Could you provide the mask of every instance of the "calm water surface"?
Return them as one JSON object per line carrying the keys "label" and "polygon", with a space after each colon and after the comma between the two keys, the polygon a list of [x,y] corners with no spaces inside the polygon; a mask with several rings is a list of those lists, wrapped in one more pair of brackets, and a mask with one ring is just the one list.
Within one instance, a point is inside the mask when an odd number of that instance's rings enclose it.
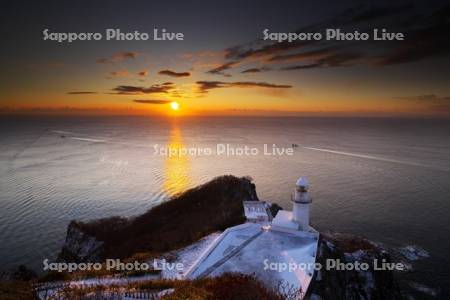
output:
{"label": "calm water surface", "polygon": [[[450,221],[450,120],[418,120],[321,118],[183,118],[173,120],[140,117],[1,117],[0,156],[0,269],[8,269],[20,263],[27,264],[38,270],[44,258],[54,258],[63,243],[67,224],[73,219],[85,220],[112,215],[132,216],[138,214],[167,199],[170,195],[205,182],[218,175],[231,174],[239,176],[250,175],[255,181],[259,198],[275,202],[290,210],[289,197],[297,178],[302,175],[307,176],[311,182],[312,206],[312,223],[319,230],[332,230],[363,235],[392,249],[412,245],[425,249],[430,254],[429,258],[413,262],[415,272],[400,275],[404,284],[414,281],[440,290],[439,298],[449,295],[450,242],[448,238]],[[255,156],[229,156],[205,155],[170,157],[155,153],[154,147],[216,149],[217,144],[228,144],[232,147],[256,147],[260,153]],[[289,147],[294,143],[299,145],[292,156],[271,156],[263,154],[264,144]]]}

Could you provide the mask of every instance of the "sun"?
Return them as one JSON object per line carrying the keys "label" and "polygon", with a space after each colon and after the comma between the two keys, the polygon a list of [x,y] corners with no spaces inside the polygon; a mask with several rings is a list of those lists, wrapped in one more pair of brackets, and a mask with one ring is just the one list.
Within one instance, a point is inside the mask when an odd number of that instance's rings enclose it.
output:
{"label": "sun", "polygon": [[175,110],[179,110],[180,106],[178,102],[171,102],[170,105],[171,109],[177,111]]}

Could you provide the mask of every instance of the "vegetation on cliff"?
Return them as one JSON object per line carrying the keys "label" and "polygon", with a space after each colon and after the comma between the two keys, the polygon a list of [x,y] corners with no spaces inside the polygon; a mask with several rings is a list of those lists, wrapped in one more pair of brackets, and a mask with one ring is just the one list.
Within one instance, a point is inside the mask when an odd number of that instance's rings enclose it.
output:
{"label": "vegetation on cliff", "polygon": [[314,279],[311,283],[308,293],[313,299],[334,300],[359,299],[404,299],[394,277],[394,272],[385,270],[374,270],[373,265],[374,260],[390,262],[390,255],[380,246],[362,237],[346,234],[327,232],[329,233],[321,233],[319,244],[317,262],[324,266],[327,264],[327,260],[338,260],[344,263],[355,262],[366,263],[371,267],[367,270],[338,270],[333,268],[329,269],[325,268],[315,273]]}
{"label": "vegetation on cliff", "polygon": [[[71,244],[83,245],[83,241],[73,242],[68,243],[72,237],[68,234],[77,229],[89,237],[93,237],[103,245],[100,250],[97,246],[95,259],[114,258],[127,258],[140,253],[160,253],[186,246],[213,232],[223,230],[227,228],[244,222],[245,218],[242,206],[242,201],[251,200],[258,200],[254,186],[249,178],[240,178],[229,175],[214,178],[209,182],[180,194],[141,215],[131,219],[116,217],[107,218],[85,223],[73,221],[69,226],[66,244],[60,255],[63,259],[74,261],[88,261],[94,258],[83,252],[83,256],[78,255],[82,247],[71,249]],[[92,241],[84,237],[86,244],[92,245]]]}
{"label": "vegetation on cliff", "polygon": [[[98,286],[86,288],[81,288],[74,286],[68,287],[61,291],[60,296],[65,299],[109,299],[105,295],[111,298],[120,298],[123,294],[134,295],[138,298],[168,300],[183,300],[187,299],[210,300],[214,300],[218,299],[225,300],[295,300],[295,293],[289,289],[275,290],[268,288],[255,277],[241,274],[226,273],[220,276],[211,278],[210,277],[193,280],[154,280],[137,283],[130,283],[125,286]],[[91,296],[96,294],[96,298]]]}
{"label": "vegetation on cliff", "polygon": [[9,272],[4,272],[0,274],[0,300],[15,300],[19,299],[22,300],[35,299],[34,294],[32,288],[32,282],[37,278],[37,274],[23,265],[20,265],[18,268]]}

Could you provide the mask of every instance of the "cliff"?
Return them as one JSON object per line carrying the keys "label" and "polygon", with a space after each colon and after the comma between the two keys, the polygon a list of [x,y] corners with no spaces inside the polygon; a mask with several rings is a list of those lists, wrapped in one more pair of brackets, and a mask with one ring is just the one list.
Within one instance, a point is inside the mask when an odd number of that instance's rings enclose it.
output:
{"label": "cliff", "polygon": [[90,235],[84,232],[78,222],[72,221],[69,225],[67,230],[65,242],[59,255],[59,257],[66,261],[75,262],[88,262],[99,261],[103,255],[104,251],[104,242],[98,240],[92,235]]}
{"label": "cliff", "polygon": [[[127,258],[142,252],[159,254],[186,246],[213,232],[220,231],[245,221],[241,201],[250,200],[258,201],[254,185],[249,179],[230,176],[222,176],[196,188],[187,191],[137,217],[130,219],[118,217],[103,219],[86,223],[72,221],[68,228],[66,241],[60,255],[62,259],[69,261],[86,262],[98,261],[108,258]],[[324,270],[316,271],[305,299],[403,299],[395,280],[393,271],[376,271],[371,268],[365,271],[350,270],[346,271]],[[321,233],[318,251],[317,262],[325,266],[328,259],[338,259],[344,263],[358,261],[373,265],[374,259],[390,261],[390,256],[383,248],[366,239],[350,235],[334,233]],[[281,207],[273,203],[271,209],[274,215]]]}
{"label": "cliff", "polygon": [[326,265],[327,260],[338,260],[343,263],[351,263],[356,261],[362,263],[366,263],[371,267],[367,270],[340,270],[332,269],[328,270],[325,268],[316,272],[308,292],[308,298],[312,300],[319,299],[331,299],[335,300],[346,299],[402,299],[402,295],[395,279],[393,271],[377,271],[373,269],[374,260],[390,262],[390,256],[387,251],[376,244],[364,238],[347,234],[333,233],[321,233],[319,242],[317,262],[321,263],[322,267]]}
{"label": "cliff", "polygon": [[242,207],[242,201],[258,200],[254,184],[247,178],[242,178],[229,175],[216,178],[206,183],[174,197],[170,200],[155,207],[143,214],[131,219],[116,217],[107,218],[85,223],[73,221],[69,224],[66,239],[59,256],[63,260],[74,262],[95,262],[107,258],[127,258],[139,253],[152,253],[156,254],[186,246],[209,234],[244,222],[245,218]]}

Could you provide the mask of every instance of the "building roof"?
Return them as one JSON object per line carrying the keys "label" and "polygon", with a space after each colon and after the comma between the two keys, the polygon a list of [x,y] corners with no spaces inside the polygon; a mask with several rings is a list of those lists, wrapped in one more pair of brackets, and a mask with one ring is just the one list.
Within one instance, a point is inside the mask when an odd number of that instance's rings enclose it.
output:
{"label": "building roof", "polygon": [[[246,274],[253,274],[264,283],[275,288],[280,284],[296,288],[306,292],[313,274],[313,264],[315,263],[318,239],[318,233],[314,231],[309,232],[287,229],[283,231],[275,230],[269,225],[264,225],[256,223],[247,223],[226,229],[222,234],[199,259],[187,273],[187,278],[199,278],[207,276],[217,276],[229,272],[234,272]],[[280,272],[268,266],[271,262],[280,266],[294,263],[298,265],[310,266],[304,270],[300,268],[294,271],[285,270]]]}
{"label": "building roof", "polygon": [[301,225],[297,224],[299,223],[293,222],[293,218],[292,213],[291,211],[280,210],[275,217],[272,222],[272,226],[274,229],[278,229],[280,231],[284,231],[284,229],[293,230],[299,230]]}
{"label": "building roof", "polygon": [[303,188],[308,189],[309,185],[309,183],[307,179],[305,178],[307,177],[301,177],[297,180],[296,185],[296,186],[301,187],[305,187]]}

